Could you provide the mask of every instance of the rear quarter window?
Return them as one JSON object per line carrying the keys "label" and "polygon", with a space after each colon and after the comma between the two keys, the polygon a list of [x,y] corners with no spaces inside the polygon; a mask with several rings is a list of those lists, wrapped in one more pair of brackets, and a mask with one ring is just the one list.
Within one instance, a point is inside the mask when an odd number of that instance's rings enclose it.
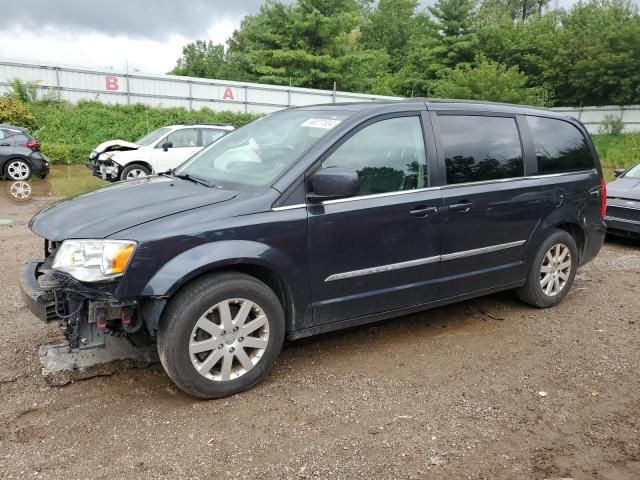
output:
{"label": "rear quarter window", "polygon": [[587,140],[578,128],[566,121],[542,117],[527,116],[527,122],[531,131],[535,148],[538,169],[538,173],[557,173],[592,169],[594,165],[594,160],[588,146]]}

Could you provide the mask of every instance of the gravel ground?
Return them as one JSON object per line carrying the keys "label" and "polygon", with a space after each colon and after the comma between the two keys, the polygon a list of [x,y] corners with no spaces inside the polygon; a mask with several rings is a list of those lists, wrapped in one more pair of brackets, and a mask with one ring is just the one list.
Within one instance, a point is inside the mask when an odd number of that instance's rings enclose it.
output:
{"label": "gravel ground", "polygon": [[551,310],[537,310],[522,305],[508,292],[385,322],[288,343],[270,377],[255,388],[234,397],[215,401],[198,401],[177,391],[159,365],[139,370],[127,370],[61,387],[49,387],[40,375],[37,347],[60,339],[56,327],[42,325],[21,305],[17,275],[23,261],[41,256],[42,243],[24,226],[36,206],[8,206],[13,225],[0,225],[0,412],[0,478],[202,478],[323,478],[580,479],[640,479],[640,383],[638,339],[640,324],[640,244],[607,243],[599,257],[579,272],[573,290],[561,305]]}

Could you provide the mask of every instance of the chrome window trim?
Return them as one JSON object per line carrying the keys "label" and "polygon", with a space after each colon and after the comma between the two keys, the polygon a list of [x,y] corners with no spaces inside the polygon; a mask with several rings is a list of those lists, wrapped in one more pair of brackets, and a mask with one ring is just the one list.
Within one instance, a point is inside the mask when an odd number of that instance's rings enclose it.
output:
{"label": "chrome window trim", "polygon": [[331,275],[325,279],[325,282],[340,280],[356,277],[391,271],[439,262],[441,256],[432,256],[434,257],[429,257],[391,264],[358,270],[345,272]]}
{"label": "chrome window trim", "polygon": [[549,178],[589,173],[597,173],[596,168],[591,168],[593,169],[576,171],[545,174],[541,174],[517,177],[514,177],[473,182],[469,182],[454,184],[448,184],[438,187],[442,189],[448,189],[466,186],[471,186],[488,184],[513,182],[534,179],[538,179]]}
{"label": "chrome window trim", "polygon": [[292,205],[279,207],[276,207],[272,208],[272,211],[282,211],[294,209],[303,208],[307,206],[306,204],[296,204]]}
{"label": "chrome window trim", "polygon": [[342,199],[328,200],[321,203],[323,205],[328,205],[353,201],[380,198],[391,196],[402,195],[413,193],[419,193],[429,191],[435,191],[441,189],[441,187],[438,186],[434,187],[427,187],[419,189],[415,189],[403,190],[382,193],[350,197]]}
{"label": "chrome window trim", "polygon": [[[332,200],[324,201],[316,205],[329,205],[355,201],[364,200],[416,193],[456,188],[461,187],[521,181],[533,179],[538,179],[558,177],[589,173],[597,173],[597,170],[595,168],[588,170],[535,175],[480,181],[430,187],[418,189],[402,190],[377,194],[364,195]],[[297,204],[289,206],[279,207],[272,208],[272,211],[279,211],[305,207],[310,206],[307,204]]]}
{"label": "chrome window trim", "polygon": [[340,273],[331,275],[325,279],[325,282],[340,280],[396,270],[445,261],[468,257],[521,246],[525,244],[527,240],[520,240],[506,243],[457,252],[449,254],[423,258],[402,262]]}

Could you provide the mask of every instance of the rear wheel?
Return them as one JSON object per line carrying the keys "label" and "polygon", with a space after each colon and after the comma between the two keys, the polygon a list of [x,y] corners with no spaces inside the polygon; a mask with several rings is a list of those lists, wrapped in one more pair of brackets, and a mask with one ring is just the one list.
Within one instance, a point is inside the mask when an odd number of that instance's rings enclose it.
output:
{"label": "rear wheel", "polygon": [[16,181],[24,180],[28,180],[31,175],[31,167],[28,162],[18,159],[13,159],[8,162],[5,168],[5,174],[8,179]]}
{"label": "rear wheel", "polygon": [[536,255],[524,286],[517,290],[518,297],[526,303],[541,308],[550,307],[559,304],[568,293],[573,283],[578,265],[578,254],[574,237],[564,230],[555,230],[540,246]]}
{"label": "rear wheel", "polygon": [[205,277],[184,288],[170,303],[159,326],[158,337],[158,350],[161,361],[167,373],[177,386],[187,393],[202,398],[219,398],[240,392],[252,387],[267,375],[282,347],[285,329],[283,309],[275,293],[263,283],[251,276],[235,273],[222,273]]}
{"label": "rear wheel", "polygon": [[132,164],[127,166],[122,170],[121,175],[121,180],[129,180],[133,179],[147,176],[151,174],[151,172],[146,166],[139,164]]}

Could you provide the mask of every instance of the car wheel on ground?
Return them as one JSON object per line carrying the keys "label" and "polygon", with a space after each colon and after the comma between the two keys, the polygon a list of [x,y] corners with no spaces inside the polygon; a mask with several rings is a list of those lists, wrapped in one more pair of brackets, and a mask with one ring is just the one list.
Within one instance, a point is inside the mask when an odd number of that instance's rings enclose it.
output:
{"label": "car wheel on ground", "polygon": [[158,352],[162,363],[170,378],[185,392],[201,398],[217,398],[235,394],[250,388],[266,376],[280,352],[284,340],[285,328],[283,308],[274,292],[266,285],[253,277],[237,273],[221,273],[199,279],[183,288],[170,303],[159,325],[158,338]]}
{"label": "car wheel on ground", "polygon": [[7,162],[5,169],[5,176],[9,179],[15,181],[21,181],[28,180],[31,175],[31,167],[26,161],[18,159],[14,159]]}
{"label": "car wheel on ground", "polygon": [[572,235],[563,230],[555,230],[540,246],[536,254],[525,284],[517,290],[518,297],[527,304],[541,308],[551,307],[561,302],[568,293],[574,280],[578,265],[578,253],[575,241]]}
{"label": "car wheel on ground", "polygon": [[121,180],[129,180],[150,175],[151,173],[150,169],[143,165],[137,164],[132,164],[127,166],[122,170],[121,175]]}

